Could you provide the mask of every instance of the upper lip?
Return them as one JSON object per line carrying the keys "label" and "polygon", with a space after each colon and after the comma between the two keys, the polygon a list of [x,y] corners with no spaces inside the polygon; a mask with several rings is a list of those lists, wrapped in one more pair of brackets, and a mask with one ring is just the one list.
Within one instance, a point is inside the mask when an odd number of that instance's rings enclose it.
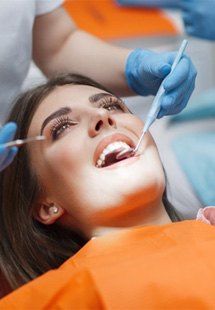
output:
{"label": "upper lip", "polygon": [[108,136],[103,139],[102,140],[97,146],[95,150],[93,158],[94,163],[95,165],[100,155],[106,147],[110,144],[114,142],[121,141],[126,143],[131,147],[135,147],[135,143],[131,138],[124,134],[120,133],[116,133]]}

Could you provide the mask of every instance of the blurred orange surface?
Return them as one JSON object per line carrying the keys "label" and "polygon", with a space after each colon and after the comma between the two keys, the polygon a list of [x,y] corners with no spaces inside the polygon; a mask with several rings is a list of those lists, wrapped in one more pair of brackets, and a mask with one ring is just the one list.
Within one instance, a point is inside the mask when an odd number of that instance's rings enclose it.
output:
{"label": "blurred orange surface", "polygon": [[164,11],[158,9],[128,8],[118,6],[113,0],[65,0],[64,6],[67,11],[78,27],[95,35],[103,39],[113,39],[143,36],[156,36],[160,35],[164,36],[177,35],[178,31],[174,23],[162,12]]}

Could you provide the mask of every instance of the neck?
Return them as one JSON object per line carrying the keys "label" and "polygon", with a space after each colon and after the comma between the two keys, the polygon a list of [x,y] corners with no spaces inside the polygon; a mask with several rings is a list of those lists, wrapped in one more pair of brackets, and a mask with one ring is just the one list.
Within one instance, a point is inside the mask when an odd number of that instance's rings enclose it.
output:
{"label": "neck", "polygon": [[158,203],[150,204],[150,206],[145,207],[136,209],[121,215],[117,217],[111,219],[111,225],[106,224],[102,226],[95,228],[92,235],[95,237],[98,236],[102,236],[107,234],[125,229],[129,229],[133,227],[149,226],[150,225],[154,226],[155,225],[160,225],[164,224],[171,223],[171,221],[168,215],[162,202]]}

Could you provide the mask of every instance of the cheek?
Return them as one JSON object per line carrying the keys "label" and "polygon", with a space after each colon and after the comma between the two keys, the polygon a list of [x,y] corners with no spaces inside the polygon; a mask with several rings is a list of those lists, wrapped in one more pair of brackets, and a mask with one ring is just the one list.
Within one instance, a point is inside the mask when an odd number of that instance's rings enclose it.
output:
{"label": "cheek", "polygon": [[127,129],[137,135],[139,135],[143,128],[144,124],[144,122],[136,116],[134,114],[124,113],[126,114],[121,114],[119,118],[117,120],[117,124],[123,128]]}
{"label": "cheek", "polygon": [[[84,160],[86,160],[85,155],[86,151],[84,149],[86,143],[85,142],[84,137],[80,137],[80,139],[76,139],[78,135],[78,134],[74,135],[69,133],[64,137],[58,141],[57,141],[52,145],[46,149],[43,156],[44,156],[44,160],[45,164],[51,167],[55,171],[59,171],[60,174],[62,169],[62,171],[69,169],[69,170],[74,169],[80,169],[80,167],[84,164]],[[82,141],[82,143],[79,142]]]}
{"label": "cheek", "polygon": [[65,147],[57,146],[55,147],[54,145],[40,153],[36,153],[32,155],[32,166],[36,168],[35,172],[38,177],[40,182],[45,190],[47,194],[51,194],[60,193],[67,189],[70,184],[70,191],[73,186],[77,181],[78,175],[76,174],[80,171],[83,164],[83,160],[81,156],[77,156],[77,153],[74,149],[71,143]]}

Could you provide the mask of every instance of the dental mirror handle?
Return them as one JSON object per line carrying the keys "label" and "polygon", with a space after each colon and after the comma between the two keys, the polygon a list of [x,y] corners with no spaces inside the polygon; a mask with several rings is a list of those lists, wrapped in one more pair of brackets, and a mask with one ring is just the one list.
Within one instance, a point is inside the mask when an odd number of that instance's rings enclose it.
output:
{"label": "dental mirror handle", "polygon": [[45,136],[40,136],[42,135],[38,136],[37,136],[24,139],[19,139],[15,140],[5,143],[4,144],[5,147],[10,148],[15,146],[18,147],[22,146],[24,144],[35,141],[41,141],[46,139]]}

